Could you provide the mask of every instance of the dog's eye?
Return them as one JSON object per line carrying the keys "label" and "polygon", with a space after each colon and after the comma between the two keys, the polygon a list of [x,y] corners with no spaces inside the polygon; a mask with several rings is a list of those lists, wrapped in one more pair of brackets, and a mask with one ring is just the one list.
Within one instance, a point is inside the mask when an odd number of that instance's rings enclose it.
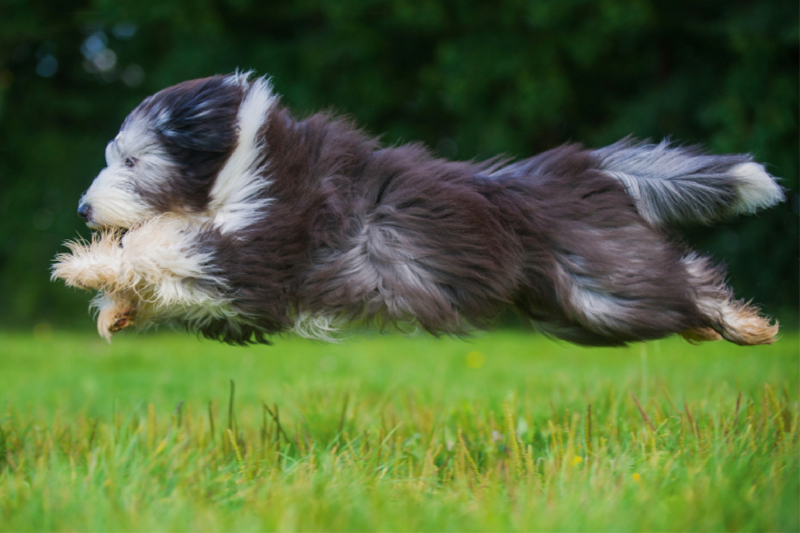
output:
{"label": "dog's eye", "polygon": [[127,167],[129,168],[133,168],[136,162],[136,159],[131,157],[127,157],[124,162]]}

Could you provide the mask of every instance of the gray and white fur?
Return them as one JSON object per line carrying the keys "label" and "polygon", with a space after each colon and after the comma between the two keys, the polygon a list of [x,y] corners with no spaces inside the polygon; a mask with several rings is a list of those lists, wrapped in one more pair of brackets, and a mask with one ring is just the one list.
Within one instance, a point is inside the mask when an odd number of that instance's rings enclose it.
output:
{"label": "gray and white fur", "polygon": [[746,345],[774,342],[778,327],[758,314],[758,309],[734,297],[719,266],[669,237],[675,225],[713,222],[773,205],[783,200],[782,190],[764,168],[746,155],[717,156],[667,142],[648,144],[625,140],[595,151],[568,144],[521,161],[454,162],[437,158],[419,144],[385,147],[347,120],[320,113],[298,121],[282,104],[266,79],[240,73],[185,82],[152,95],[133,110],[106,151],[108,164],[83,196],[78,213],[98,232],[91,243],[70,243],[71,253],[58,256],[52,275],[72,285],[97,290],[98,329],[105,338],[126,327],[169,322],[229,343],[267,342],[270,335],[287,331],[325,340],[337,340],[348,324],[459,335],[488,326],[509,306],[543,333],[584,345],[618,345],[679,334],[691,340],[725,340]]}

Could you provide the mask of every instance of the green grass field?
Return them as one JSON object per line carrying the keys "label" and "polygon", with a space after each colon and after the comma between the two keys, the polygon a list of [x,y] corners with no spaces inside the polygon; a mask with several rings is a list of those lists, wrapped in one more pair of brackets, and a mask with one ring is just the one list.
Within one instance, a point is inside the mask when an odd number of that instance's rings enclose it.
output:
{"label": "green grass field", "polygon": [[59,333],[40,326],[34,335],[0,333],[0,530],[106,531],[395,530],[446,531],[546,530],[579,531],[702,530],[797,531],[800,478],[798,411],[798,335],[788,333],[773,347],[743,348],[720,342],[696,346],[674,339],[617,349],[583,349],[522,332],[498,332],[467,341],[428,338],[368,337],[332,346],[294,338],[277,339],[273,347],[233,348],[170,333],[116,339],[111,347],[91,335]]}

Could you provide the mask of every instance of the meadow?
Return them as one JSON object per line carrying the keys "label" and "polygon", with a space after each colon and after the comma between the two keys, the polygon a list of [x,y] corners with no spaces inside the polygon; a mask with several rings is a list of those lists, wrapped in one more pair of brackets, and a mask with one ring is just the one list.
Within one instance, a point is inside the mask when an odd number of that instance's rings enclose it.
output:
{"label": "meadow", "polygon": [[583,349],[522,331],[501,331],[466,340],[387,336],[358,337],[334,346],[291,337],[275,339],[274,346],[235,348],[168,332],[117,338],[111,346],[89,333],[54,332],[42,324],[32,333],[0,333],[0,525],[1,531],[373,531],[798,531],[800,491],[798,396],[799,335],[787,332],[774,346],[743,348],[720,342],[694,346],[676,338],[617,349]]}

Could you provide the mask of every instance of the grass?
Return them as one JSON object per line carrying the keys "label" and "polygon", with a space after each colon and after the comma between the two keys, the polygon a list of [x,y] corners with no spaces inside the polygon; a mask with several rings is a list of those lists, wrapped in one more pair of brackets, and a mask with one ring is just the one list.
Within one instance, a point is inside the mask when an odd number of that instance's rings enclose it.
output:
{"label": "grass", "polygon": [[467,342],[449,339],[373,337],[330,346],[294,338],[277,339],[274,347],[233,348],[172,334],[119,338],[109,347],[93,336],[55,332],[40,326],[34,334],[0,334],[0,531],[171,530],[347,530],[491,531],[498,530],[586,531],[701,530],[797,531],[800,478],[798,411],[798,336],[787,333],[774,347],[742,348],[719,342],[694,347],[677,338],[620,349],[582,349],[521,332],[497,332]]}

